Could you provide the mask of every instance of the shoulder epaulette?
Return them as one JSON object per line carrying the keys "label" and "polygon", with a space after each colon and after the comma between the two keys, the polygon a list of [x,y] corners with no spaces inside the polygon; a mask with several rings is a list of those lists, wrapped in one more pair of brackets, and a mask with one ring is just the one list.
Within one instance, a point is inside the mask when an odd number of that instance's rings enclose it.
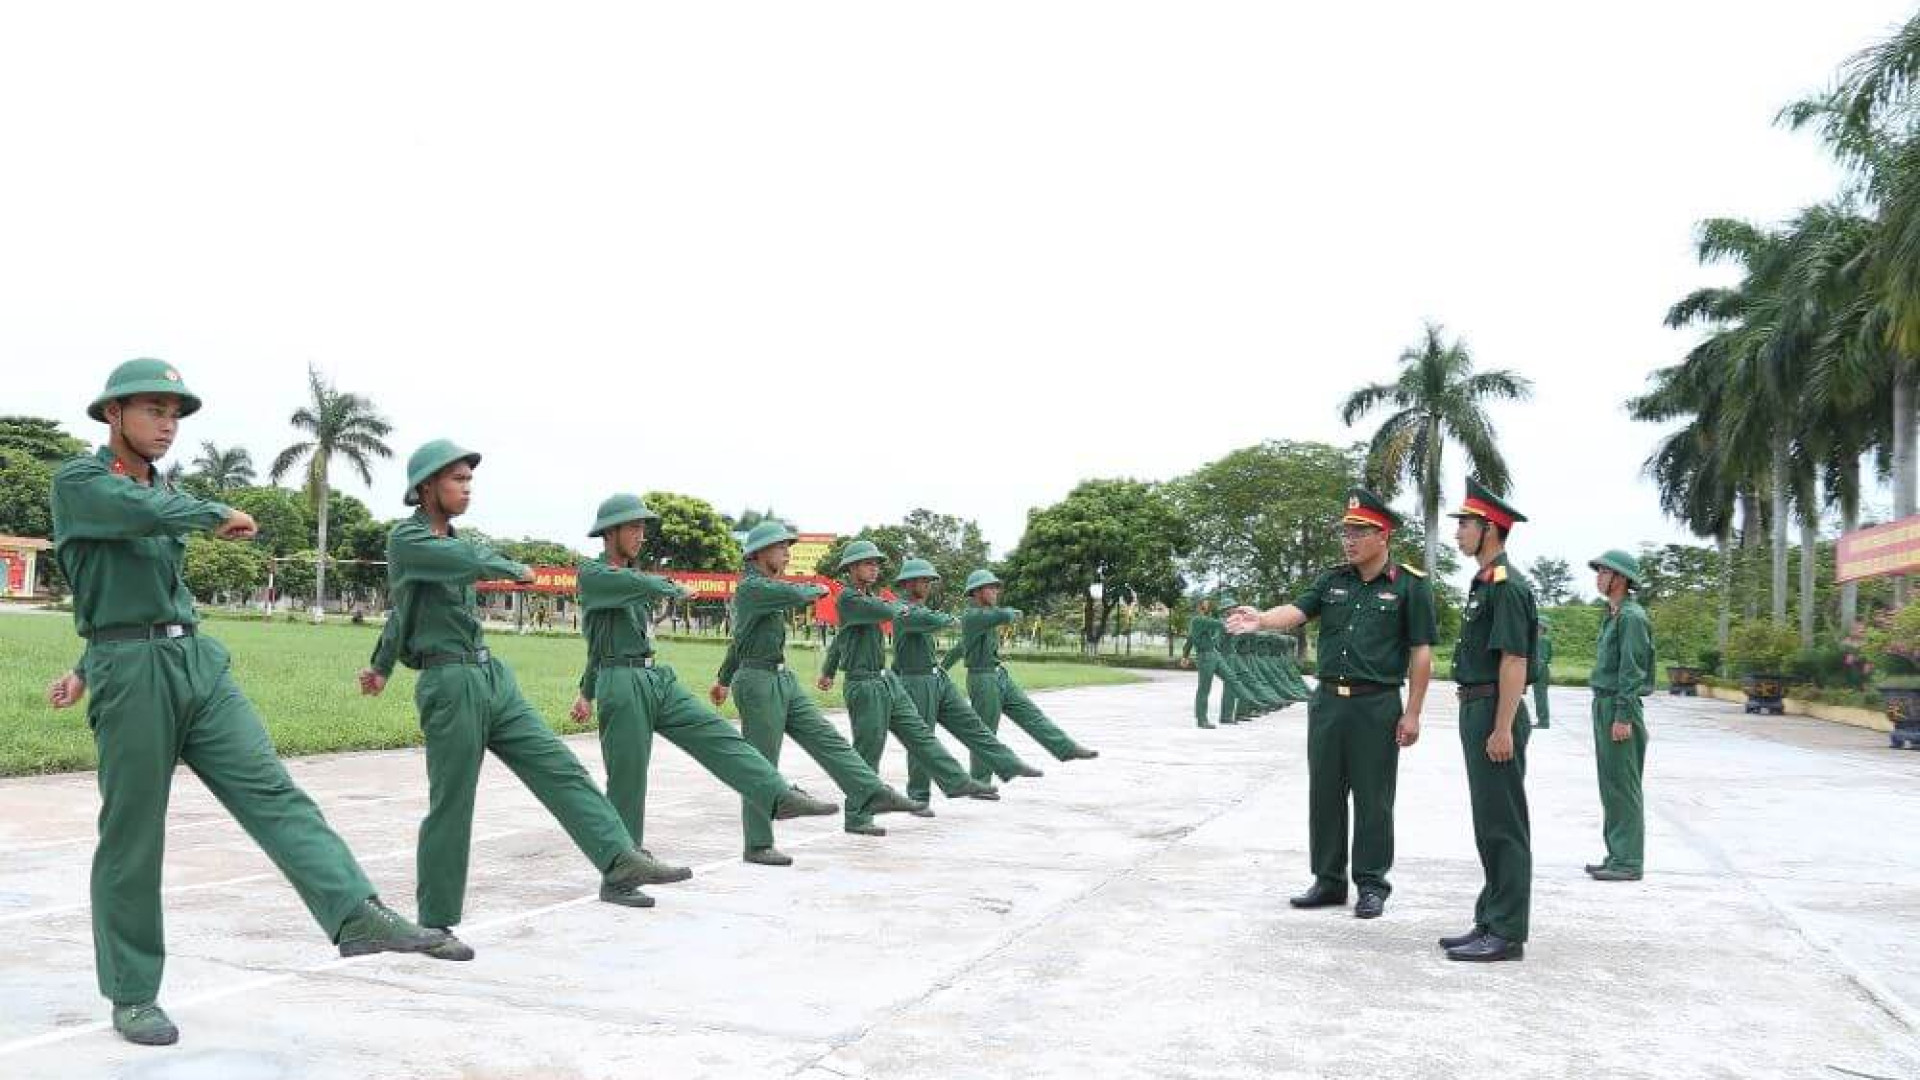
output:
{"label": "shoulder epaulette", "polygon": [[1493,583],[1501,583],[1508,580],[1508,570],[1506,566],[1502,565],[1497,565],[1491,569],[1490,580]]}
{"label": "shoulder epaulette", "polygon": [[1422,569],[1406,563],[1399,564],[1402,569],[1418,578],[1426,579],[1427,575]]}

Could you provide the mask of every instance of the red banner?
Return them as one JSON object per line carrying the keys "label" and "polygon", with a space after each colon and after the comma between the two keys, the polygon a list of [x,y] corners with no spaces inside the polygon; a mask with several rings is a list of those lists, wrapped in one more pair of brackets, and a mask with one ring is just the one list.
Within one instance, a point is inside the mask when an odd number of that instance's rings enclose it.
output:
{"label": "red banner", "polygon": [[[507,581],[485,581],[477,583],[476,590],[487,593],[510,593],[527,592],[551,595],[573,596],[578,593],[577,570],[573,567],[551,566],[534,566],[534,580],[530,583]],[[724,572],[668,571],[661,575],[692,591],[694,601],[731,601],[742,574]],[[842,587],[838,581],[816,575],[781,575],[780,581],[820,585],[829,588],[829,594],[816,603],[814,609],[815,621],[837,626],[837,612],[833,601]]]}
{"label": "red banner", "polygon": [[1920,571],[1920,514],[1899,521],[1846,534],[1840,538],[1836,551],[1836,581],[1841,583],[1875,577]]}

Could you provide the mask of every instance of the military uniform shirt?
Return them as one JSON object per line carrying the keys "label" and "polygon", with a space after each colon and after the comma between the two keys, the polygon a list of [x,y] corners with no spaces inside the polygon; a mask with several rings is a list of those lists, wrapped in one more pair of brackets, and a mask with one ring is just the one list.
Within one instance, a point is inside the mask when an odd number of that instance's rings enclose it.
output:
{"label": "military uniform shirt", "polygon": [[1407,677],[1411,649],[1436,643],[1437,621],[1431,586],[1423,577],[1391,562],[1369,582],[1350,564],[1324,572],[1292,604],[1306,615],[1320,618],[1316,670],[1319,677],[1396,685]]}
{"label": "military uniform shirt", "polygon": [[1536,603],[1526,580],[1511,568],[1504,553],[1475,576],[1463,616],[1461,635],[1454,654],[1452,677],[1460,686],[1497,683],[1502,655],[1530,656],[1538,635]]}

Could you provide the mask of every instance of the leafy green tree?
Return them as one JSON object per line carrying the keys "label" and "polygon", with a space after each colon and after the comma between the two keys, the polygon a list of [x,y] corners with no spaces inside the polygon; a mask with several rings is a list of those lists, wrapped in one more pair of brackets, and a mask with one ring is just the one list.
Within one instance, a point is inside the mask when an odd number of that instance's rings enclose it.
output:
{"label": "leafy green tree", "polygon": [[250,545],[216,540],[203,536],[193,536],[188,539],[183,573],[188,589],[202,602],[211,603],[227,598],[243,598],[262,585],[266,579],[267,555]]}
{"label": "leafy green tree", "polygon": [[0,457],[19,455],[51,465],[88,452],[86,444],[65,432],[58,421],[33,416],[0,416]]}
{"label": "leafy green tree", "polygon": [[1171,500],[1157,485],[1129,479],[1085,480],[1056,505],[1030,511],[1026,531],[1004,566],[1010,602],[1040,607],[1059,602],[1078,602],[1082,608],[1081,633],[1084,648],[1093,649],[1105,634],[1115,609],[1126,603],[1177,603],[1185,587],[1178,561],[1187,555],[1191,544],[1187,527]]}
{"label": "leafy green tree", "polygon": [[[357,394],[336,390],[313,368],[309,367],[309,402],[292,413],[289,422],[306,436],[279,452],[268,472],[275,482],[304,462],[307,476],[306,491],[314,506],[317,520],[316,549],[328,552],[330,470],[336,456],[348,463],[367,486],[372,486],[371,465],[374,459],[392,458],[393,452],[383,440],[391,431],[391,424],[376,412],[371,401]],[[313,594],[313,615],[316,622],[322,617],[325,588],[325,561],[318,563]]]}
{"label": "leafy green tree", "polygon": [[552,566],[572,566],[580,559],[580,553],[566,545],[550,540],[527,538],[521,540],[505,542],[498,545],[497,550],[508,558],[529,566],[539,565]]}
{"label": "leafy green tree", "polygon": [[1185,566],[1188,576],[1257,603],[1276,603],[1294,595],[1318,573],[1342,561],[1337,522],[1349,488],[1359,483],[1363,468],[1360,450],[1310,442],[1271,441],[1233,451],[1170,484],[1168,492],[1187,524],[1193,544]]}
{"label": "leafy green tree", "polygon": [[299,599],[312,599],[317,587],[317,553],[310,548],[296,551],[274,560],[273,567],[274,586],[281,596]]}
{"label": "leafy green tree", "polygon": [[211,441],[202,441],[200,454],[191,461],[193,478],[213,497],[217,498],[220,494],[254,485],[256,477],[250,453],[244,448],[221,448]]}
{"label": "leafy green tree", "polygon": [[222,497],[225,503],[254,517],[259,530],[255,543],[271,555],[282,556],[307,547],[309,532],[306,505],[297,493],[277,486],[243,488],[228,492]]}
{"label": "leafy green tree", "polygon": [[1372,488],[1384,498],[1393,498],[1402,483],[1411,481],[1417,489],[1426,543],[1424,566],[1430,578],[1438,572],[1438,535],[1444,450],[1449,439],[1460,444],[1474,473],[1495,494],[1506,494],[1510,485],[1509,472],[1484,405],[1495,400],[1525,400],[1531,396],[1531,381],[1507,370],[1476,372],[1472,356],[1463,341],[1446,342],[1441,326],[1428,324],[1421,342],[1401,353],[1401,373],[1394,382],[1370,384],[1353,392],[1341,406],[1341,420],[1349,426],[1377,408],[1393,409],[1370,440],[1366,472]]}
{"label": "leafy green tree", "polygon": [[1535,559],[1528,567],[1526,573],[1540,604],[1547,606],[1556,606],[1573,599],[1573,573],[1566,560],[1542,556]]}
{"label": "leafy green tree", "polygon": [[741,563],[741,549],[726,519],[709,503],[694,496],[664,491],[651,491],[642,495],[648,506],[661,516],[650,530],[644,555],[652,566],[666,569],[692,571],[737,571]]}
{"label": "leafy green tree", "polygon": [[50,498],[54,466],[47,462],[23,453],[0,453],[0,534],[44,538],[52,537]]}

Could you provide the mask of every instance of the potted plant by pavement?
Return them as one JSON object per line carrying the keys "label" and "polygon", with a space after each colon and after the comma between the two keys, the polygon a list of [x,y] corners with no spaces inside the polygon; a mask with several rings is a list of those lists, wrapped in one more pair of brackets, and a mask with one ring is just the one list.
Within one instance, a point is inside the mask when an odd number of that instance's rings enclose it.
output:
{"label": "potted plant by pavement", "polygon": [[1736,675],[1740,676],[1746,697],[1745,713],[1783,714],[1787,669],[1800,648],[1797,635],[1786,627],[1763,620],[1755,620],[1739,626],[1730,637],[1725,655]]}
{"label": "potted plant by pavement", "polygon": [[1669,665],[1667,669],[1669,681],[1669,695],[1696,697],[1702,674],[1706,673],[1702,666],[1682,665]]}
{"label": "potted plant by pavement", "polygon": [[1920,747],[1920,604],[1911,604],[1897,612],[1879,617],[1860,635],[1861,651],[1849,650],[1849,663],[1863,655],[1862,674],[1871,678],[1884,703],[1886,714],[1894,726],[1889,739],[1893,747]]}

